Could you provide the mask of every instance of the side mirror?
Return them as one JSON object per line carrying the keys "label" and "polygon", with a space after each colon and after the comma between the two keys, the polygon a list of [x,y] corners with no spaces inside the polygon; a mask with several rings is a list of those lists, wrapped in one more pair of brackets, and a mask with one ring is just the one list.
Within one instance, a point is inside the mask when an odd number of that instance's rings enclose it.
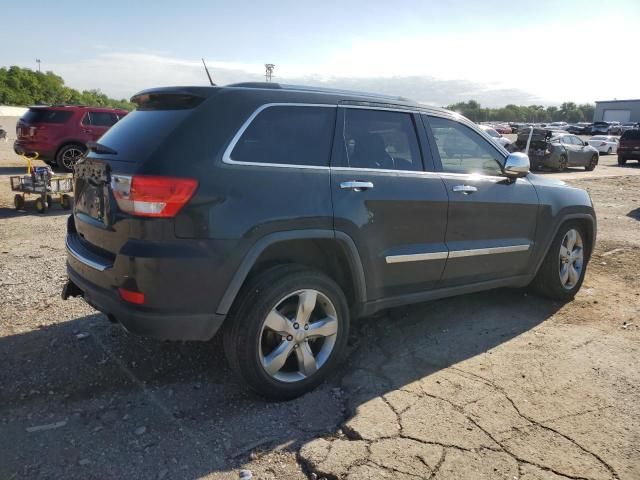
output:
{"label": "side mirror", "polygon": [[510,178],[516,178],[525,177],[530,172],[530,163],[528,155],[521,152],[512,152],[506,159],[503,170],[504,175]]}

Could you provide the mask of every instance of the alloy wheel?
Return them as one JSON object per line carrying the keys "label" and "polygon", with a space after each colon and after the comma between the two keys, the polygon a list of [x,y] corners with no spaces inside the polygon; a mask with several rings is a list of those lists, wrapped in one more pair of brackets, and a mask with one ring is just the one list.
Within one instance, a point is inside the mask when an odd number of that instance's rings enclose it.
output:
{"label": "alloy wheel", "polygon": [[578,284],[582,271],[584,263],[584,255],[583,240],[580,232],[576,229],[569,229],[564,236],[560,246],[559,259],[559,276],[563,288],[570,290]]}
{"label": "alloy wheel", "polygon": [[267,374],[277,380],[284,382],[296,382],[312,376],[324,365],[330,356],[336,343],[339,321],[335,307],[326,295],[314,289],[305,289],[294,292],[279,300],[264,320],[259,339],[259,353],[262,366]]}
{"label": "alloy wheel", "polygon": [[72,147],[63,152],[62,157],[62,162],[65,168],[72,171],[75,164],[84,154],[84,152],[78,148]]}

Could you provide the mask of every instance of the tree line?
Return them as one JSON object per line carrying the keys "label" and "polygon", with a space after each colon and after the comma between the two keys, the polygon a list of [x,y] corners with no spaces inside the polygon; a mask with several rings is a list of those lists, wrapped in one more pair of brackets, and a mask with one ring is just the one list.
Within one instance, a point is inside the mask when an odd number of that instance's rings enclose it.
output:
{"label": "tree line", "polygon": [[43,104],[71,104],[119,108],[132,110],[135,106],[125,99],[118,100],[109,97],[97,89],[81,91],[65,86],[63,78],[50,71],[40,72],[16,66],[0,68],[0,105],[25,106]]}
{"label": "tree line", "polygon": [[591,122],[593,119],[595,105],[591,104],[578,104],[571,102],[562,103],[559,107],[555,106],[549,106],[545,107],[541,105],[520,106],[512,104],[499,108],[490,108],[482,107],[476,100],[471,100],[467,102],[461,102],[447,106],[446,108],[457,112],[465,116],[475,122],[498,121],[515,122],[530,122],[534,123],[545,122],[564,121],[569,123],[582,122]]}

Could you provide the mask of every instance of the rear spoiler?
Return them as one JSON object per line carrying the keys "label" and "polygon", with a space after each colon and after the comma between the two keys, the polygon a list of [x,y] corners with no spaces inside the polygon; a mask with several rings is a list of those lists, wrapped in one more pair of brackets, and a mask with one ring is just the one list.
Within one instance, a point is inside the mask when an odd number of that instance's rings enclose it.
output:
{"label": "rear spoiler", "polygon": [[179,110],[195,108],[218,89],[214,87],[174,87],[172,88],[160,88],[144,90],[131,97],[130,101],[136,105],[138,110]]}

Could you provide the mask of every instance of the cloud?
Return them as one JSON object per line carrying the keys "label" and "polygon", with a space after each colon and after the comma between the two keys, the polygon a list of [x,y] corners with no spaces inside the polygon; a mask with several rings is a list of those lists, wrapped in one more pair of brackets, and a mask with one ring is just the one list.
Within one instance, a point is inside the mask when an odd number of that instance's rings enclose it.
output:
{"label": "cloud", "polygon": [[[64,63],[51,65],[51,69],[63,77],[69,86],[80,89],[98,88],[109,95],[118,98],[127,98],[144,88],[174,85],[206,85],[208,81],[200,60],[175,58],[156,54],[116,52],[101,54],[74,64]],[[522,90],[502,88],[466,80],[446,80],[424,75],[390,76],[325,76],[317,74],[304,75],[303,71],[289,70],[289,75],[278,75],[274,80],[284,83],[309,85],[363,91],[402,96],[433,105],[446,105],[460,101],[475,99],[488,106],[500,106],[509,103],[540,103],[540,99]],[[248,81],[264,81],[263,65],[213,61],[207,63],[215,82],[220,85]]]}

